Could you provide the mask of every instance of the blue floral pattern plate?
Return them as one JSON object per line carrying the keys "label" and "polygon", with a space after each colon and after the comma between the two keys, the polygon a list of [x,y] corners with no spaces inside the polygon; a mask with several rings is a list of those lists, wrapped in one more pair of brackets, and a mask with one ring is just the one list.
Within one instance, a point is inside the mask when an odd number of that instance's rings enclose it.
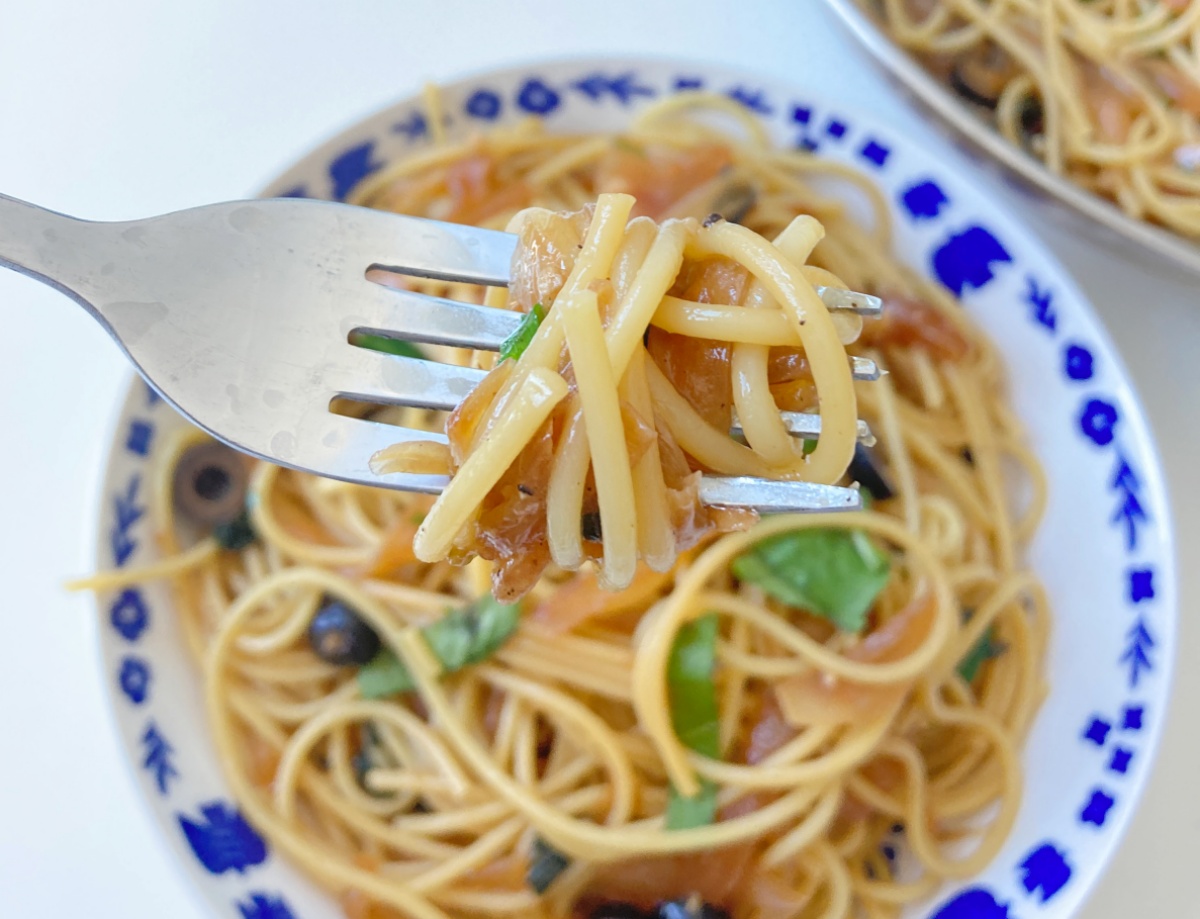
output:
{"label": "blue floral pattern plate", "polygon": [[[1048,665],[1052,687],[1024,750],[1027,784],[1018,822],[1000,854],[978,878],[945,889],[909,916],[942,919],[1063,919],[1074,915],[1119,842],[1148,776],[1163,721],[1175,644],[1176,584],[1171,529],[1161,467],[1142,411],[1114,346],[1081,293],[1040,241],[1000,203],[977,190],[969,166],[950,150],[923,150],[870,116],[841,108],[822,94],[707,65],[654,60],[582,59],[493,72],[451,84],[444,91],[446,129],[455,135],[534,115],[555,131],[618,131],[642,105],[680,91],[703,89],[725,94],[756,115],[780,145],[804,148],[866,171],[892,202],[900,258],[954,291],[997,342],[1009,364],[1013,402],[1049,475],[1050,507],[1028,557],[1048,589],[1055,615]],[[241,815],[222,777],[203,711],[201,682],[164,587],[151,585],[100,595],[102,653],[119,730],[153,816],[217,916],[250,919],[341,919],[336,902],[278,855]],[[140,381],[133,382],[117,420],[102,496],[96,563],[103,569],[146,564],[157,558],[149,484],[157,451],[168,430],[184,423]],[[301,160],[268,188],[267,194],[339,198],[382,165],[430,142],[428,115],[420,98],[402,102],[354,126]]]}

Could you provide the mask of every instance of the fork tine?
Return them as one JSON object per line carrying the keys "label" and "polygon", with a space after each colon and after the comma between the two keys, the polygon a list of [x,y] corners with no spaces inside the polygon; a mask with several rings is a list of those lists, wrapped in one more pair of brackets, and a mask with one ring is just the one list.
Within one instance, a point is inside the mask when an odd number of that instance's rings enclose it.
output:
{"label": "fork tine", "polygon": [[814,289],[818,295],[830,310],[849,310],[865,317],[876,317],[881,315],[883,307],[881,298],[871,295],[839,288],[818,285]]}
{"label": "fork tine", "polygon": [[336,365],[324,374],[324,381],[331,389],[331,395],[367,402],[451,411],[487,376],[485,370],[386,354],[347,344]]}
{"label": "fork tine", "polygon": [[[503,341],[516,329],[522,318],[521,313],[475,305],[384,286],[366,280],[372,290],[365,291],[362,303],[354,302],[355,312],[347,317],[354,324],[352,330],[417,342],[485,350],[498,350]],[[358,315],[363,308],[368,315]]]}
{"label": "fork tine", "polygon": [[[821,420],[818,414],[784,411],[780,415],[786,429],[794,436],[817,439],[821,434]],[[873,434],[865,421],[857,420],[857,439],[861,441],[873,441]],[[730,431],[731,436],[739,437],[744,434],[740,421],[735,412]]]}
{"label": "fork tine", "polygon": [[446,486],[449,477],[439,475],[421,475],[401,473],[377,475],[369,467],[370,460],[378,451],[401,442],[420,440],[446,442],[445,435],[326,413],[315,418],[303,437],[297,438],[295,450],[286,457],[266,457],[277,463],[341,480],[433,495],[439,494]]}
{"label": "fork tine", "polygon": [[858,510],[862,507],[859,489],[794,481],[778,481],[752,477],[702,476],[699,488],[700,500],[707,505],[745,506],[763,512],[824,512]]}
{"label": "fork tine", "polygon": [[865,358],[854,356],[851,359],[852,375],[855,380],[866,381],[876,381],[881,377],[882,372],[879,366],[875,361]]}
{"label": "fork tine", "polygon": [[[420,223],[414,235],[418,236],[418,246],[410,238],[387,247],[389,253],[386,260],[373,260],[365,270],[373,269],[401,275],[495,286],[507,286],[511,276],[512,258],[519,239],[516,235],[494,230],[386,213],[384,219],[393,222],[397,233],[414,231],[406,224],[416,220]],[[402,253],[405,261],[396,260]]]}

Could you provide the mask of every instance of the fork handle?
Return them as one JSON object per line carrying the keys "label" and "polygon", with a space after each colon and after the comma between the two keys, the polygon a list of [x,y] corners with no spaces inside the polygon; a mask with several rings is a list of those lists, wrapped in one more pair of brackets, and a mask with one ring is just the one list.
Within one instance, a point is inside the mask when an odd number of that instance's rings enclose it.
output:
{"label": "fork handle", "polygon": [[0,195],[0,264],[54,287],[91,309],[90,295],[95,288],[95,280],[114,270],[95,246],[104,225],[80,220],[4,195]]}

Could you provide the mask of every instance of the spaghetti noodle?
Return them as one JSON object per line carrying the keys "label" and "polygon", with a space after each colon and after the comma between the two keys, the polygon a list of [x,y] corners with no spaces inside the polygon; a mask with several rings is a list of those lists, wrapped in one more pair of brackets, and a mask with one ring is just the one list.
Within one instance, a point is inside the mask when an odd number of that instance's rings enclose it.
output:
{"label": "spaghetti noodle", "polygon": [[964,98],[991,111],[1001,135],[1042,159],[1049,169],[1118,204],[1129,216],[1158,223],[1186,236],[1200,236],[1200,66],[1200,5],[1183,0],[1008,0],[991,4],[977,0],[878,0],[873,4],[894,39],[917,54]]}
{"label": "spaghetti noodle", "polygon": [[[1042,662],[1049,622],[1043,591],[1019,559],[1041,511],[1043,481],[1006,404],[998,355],[947,294],[917,279],[888,255],[886,204],[858,174],[802,154],[772,150],[749,124],[740,136],[715,129],[684,99],[650,109],[621,137],[558,137],[526,123],[401,162],[357,191],[360,203],[502,225],[521,207],[576,211],[606,192],[629,193],[659,221],[707,203],[736,182],[754,190],[742,218],[753,231],[777,239],[801,212],[816,216],[828,232],[806,261],[886,300],[885,319],[867,324],[853,350],[883,362],[891,373],[857,392],[858,409],[879,434],[877,500],[864,513],[771,517],[740,533],[704,532],[667,567],[672,529],[627,522],[643,555],[625,591],[604,591],[598,571],[549,568],[515,607],[490,599],[491,562],[421,561],[413,546],[432,499],[314,478],[260,463],[253,470],[248,504],[256,541],[239,551],[217,550],[208,539],[170,569],[190,647],[204,670],[206,706],[216,744],[238,804],[270,842],[339,897],[350,919],[630,916],[668,900],[743,917],[893,917],[944,881],[978,872],[1001,846],[1021,799],[1020,747],[1044,692]],[[691,391],[641,350],[638,325],[627,369],[599,347],[577,369],[578,397],[592,425],[591,377],[614,425],[612,391],[640,412],[653,400],[699,416]],[[777,401],[814,399],[814,377],[796,350],[737,341],[721,359],[724,374],[747,347],[746,378]],[[822,546],[871,587],[836,617],[821,613],[819,584],[796,584],[778,552],[803,560]],[[173,517],[174,468],[202,436],[190,431],[162,448],[154,501],[167,554],[184,553],[186,525]],[[625,199],[601,198],[591,225],[612,219],[645,263],[670,229],[625,222]],[[600,338],[587,286],[559,314],[565,342]],[[825,186],[848,181],[874,203],[874,223],[864,228]],[[536,361],[513,398],[566,398]],[[347,640],[330,648],[314,638],[317,619],[350,622]],[[441,418],[407,409],[396,421],[436,429]],[[613,282],[639,275],[617,257],[604,268]],[[1029,487],[1021,504],[1006,485],[1016,467]],[[641,459],[628,455],[634,489],[644,484]],[[719,229],[709,251],[718,252],[739,231]],[[430,283],[433,292],[477,298],[479,293]],[[885,854],[900,835],[907,855],[897,864]],[[754,408],[736,405],[751,443]],[[364,635],[366,664],[349,662]],[[660,444],[684,432],[658,426]],[[563,226],[540,216],[551,235]]]}

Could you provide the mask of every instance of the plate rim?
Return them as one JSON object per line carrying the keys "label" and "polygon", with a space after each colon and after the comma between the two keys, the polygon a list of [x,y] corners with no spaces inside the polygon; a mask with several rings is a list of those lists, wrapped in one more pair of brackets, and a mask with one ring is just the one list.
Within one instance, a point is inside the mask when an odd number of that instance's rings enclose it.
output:
{"label": "plate rim", "polygon": [[[1096,862],[1092,880],[1080,894],[1069,916],[1079,915],[1125,840],[1129,824],[1136,813],[1159,760],[1162,736],[1173,701],[1178,649],[1179,573],[1174,520],[1163,459],[1144,404],[1112,334],[1082,288],[1035,228],[998,192],[989,188],[975,190],[1001,222],[1021,232],[1055,272],[1055,279],[1077,303],[1098,343],[1108,352],[1114,382],[1110,389],[1134,410],[1121,420],[1129,422],[1146,463],[1139,470],[1146,482],[1163,553],[1156,559],[1162,579],[1154,591],[1165,613],[1159,632],[1169,653],[1159,659],[1154,670],[1160,687],[1152,698],[1161,699],[1161,712],[1146,735],[1140,756],[1148,764],[1106,835],[1112,839]],[[670,67],[723,79],[742,79],[771,90],[823,101],[830,93],[808,89],[801,80],[757,72],[752,68],[671,55],[642,54],[586,55],[539,58],[451,75],[437,84],[446,89],[464,88],[474,83],[567,68],[579,71],[638,66]],[[137,753],[123,738],[117,683],[111,679],[104,680],[104,694],[143,812],[164,838],[189,886],[207,906],[217,903],[210,886],[202,883],[181,840],[167,830],[166,821],[138,779]],[[145,385],[132,369],[116,403],[101,449],[104,461],[94,482],[99,486],[91,524],[94,561],[99,571],[110,569],[103,525],[108,512],[104,487],[122,448],[120,432],[138,388]],[[328,162],[330,156],[355,140],[368,125],[421,102],[421,90],[415,89],[325,135],[258,188],[257,196],[286,183],[289,175],[302,170],[312,161]],[[903,128],[882,112],[834,102],[837,111],[881,128],[889,138],[901,136]],[[101,627],[95,630],[101,673],[109,673],[106,647],[112,641]],[[104,593],[94,594],[93,605],[98,621],[105,615]],[[951,171],[969,176],[969,163],[955,162]],[[960,150],[952,150],[956,159],[963,158]]]}
{"label": "plate rim", "polygon": [[1006,171],[1066,206],[1066,211],[1095,237],[1103,236],[1105,244],[1115,248],[1122,241],[1134,243],[1144,252],[1187,274],[1193,281],[1200,272],[1200,240],[1194,243],[1180,234],[1125,214],[1117,205],[1052,172],[1039,160],[1025,154],[955,98],[906,51],[888,37],[879,25],[853,0],[825,0],[826,6],[883,71],[897,78],[904,90],[933,112],[960,137],[984,152]]}

